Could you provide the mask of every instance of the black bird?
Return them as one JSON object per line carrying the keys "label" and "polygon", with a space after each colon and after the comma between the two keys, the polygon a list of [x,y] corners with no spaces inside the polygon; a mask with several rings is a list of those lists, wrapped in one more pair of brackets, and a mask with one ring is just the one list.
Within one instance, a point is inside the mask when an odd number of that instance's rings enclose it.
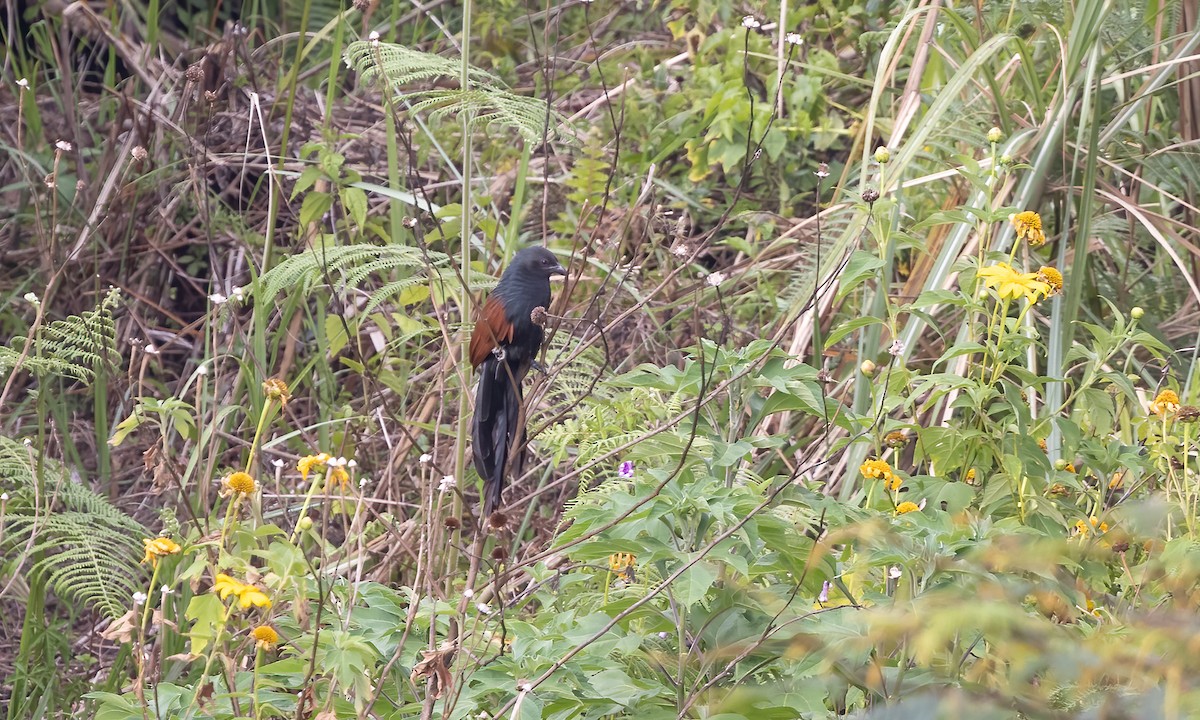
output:
{"label": "black bird", "polygon": [[550,278],[555,275],[566,275],[566,271],[550,251],[542,247],[530,247],[518,252],[502,276],[497,286],[478,311],[469,349],[471,365],[480,373],[472,429],[474,464],[484,483],[483,515],[488,516],[499,506],[505,483],[505,471],[510,464],[515,474],[520,474],[524,462],[525,427],[522,382],[532,366],[544,340],[544,329],[531,318],[535,308],[549,309],[551,299]]}

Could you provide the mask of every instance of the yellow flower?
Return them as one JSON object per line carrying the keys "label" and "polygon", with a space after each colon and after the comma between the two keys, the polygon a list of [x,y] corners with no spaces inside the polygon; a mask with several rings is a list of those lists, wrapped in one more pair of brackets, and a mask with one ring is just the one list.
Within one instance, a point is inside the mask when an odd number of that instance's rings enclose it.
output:
{"label": "yellow flower", "polygon": [[265,593],[254,585],[244,584],[223,573],[216,574],[212,590],[217,592],[222,602],[231,596],[237,596],[239,606],[243,609],[247,609],[252,606],[263,607],[271,607],[271,601]]}
{"label": "yellow flower", "polygon": [[281,405],[286,405],[290,398],[290,394],[287,384],[282,380],[278,378],[269,378],[262,383],[262,390],[269,400],[279,401]]}
{"label": "yellow flower", "polygon": [[1119,471],[1113,474],[1108,484],[1108,488],[1111,490],[1118,490],[1123,487],[1124,479],[1124,473]]}
{"label": "yellow flower", "polygon": [[1010,216],[1010,221],[1014,228],[1019,239],[1025,241],[1032,247],[1039,247],[1045,243],[1046,239],[1042,229],[1042,221],[1038,213],[1029,210]]}
{"label": "yellow flower", "polygon": [[1174,391],[1167,389],[1163,389],[1156,397],[1150,405],[1150,411],[1154,414],[1164,417],[1173,413],[1179,409],[1180,405],[1180,401],[1178,396]]}
{"label": "yellow flower", "polygon": [[1037,442],[1040,449],[1044,452],[1048,452],[1048,447],[1047,442],[1044,438],[1040,438]]}
{"label": "yellow flower", "polygon": [[1100,522],[1096,516],[1091,516],[1088,522],[1080,520],[1075,523],[1075,528],[1076,534],[1082,538],[1087,536],[1089,532],[1096,531],[1100,534],[1106,533],[1110,526],[1105,522]]}
{"label": "yellow flower", "polygon": [[633,571],[636,565],[636,556],[631,553],[622,553],[618,552],[609,556],[609,566],[611,571],[627,581],[632,581],[633,577]]}
{"label": "yellow flower", "polygon": [[965,482],[972,485],[976,483],[977,474],[975,468],[971,468],[966,471],[965,477]]}
{"label": "yellow flower", "polygon": [[1073,464],[1068,462],[1063,466],[1063,470],[1069,473],[1075,474],[1077,471]]}
{"label": "yellow flower", "polygon": [[303,479],[307,480],[308,475],[317,467],[322,466],[330,460],[331,456],[327,453],[322,452],[316,455],[308,455],[301,458],[297,464],[297,469],[301,474]]}
{"label": "yellow flower", "polygon": [[1049,285],[1051,289],[1049,295],[1054,295],[1061,291],[1064,285],[1062,274],[1057,269],[1050,266],[1042,266],[1037,273],[1037,279]]}
{"label": "yellow flower", "polygon": [[894,449],[903,447],[909,442],[909,436],[902,430],[895,430],[887,434],[884,439],[885,444]]}
{"label": "yellow flower", "polygon": [[160,537],[155,539],[143,539],[145,550],[145,556],[142,563],[149,563],[155,567],[159,558],[180,553],[181,547],[171,539],[164,537]]}
{"label": "yellow flower", "polygon": [[238,595],[245,586],[228,575],[221,573],[217,573],[212,587],[212,591],[217,592],[221,600],[225,600],[231,595]]}
{"label": "yellow flower", "polygon": [[257,489],[257,484],[253,477],[245,472],[238,471],[233,473],[226,478],[224,483],[226,494],[235,494],[248,495],[253,493]]}
{"label": "yellow flower", "polygon": [[995,265],[983,268],[978,271],[977,276],[982,279],[987,287],[995,289],[1000,298],[1004,299],[1009,298],[1014,299],[1025,297],[1031,304],[1050,294],[1051,286],[1047,283],[1038,279],[1038,273],[1019,273],[1006,263],[998,263]]}
{"label": "yellow flower", "polygon": [[264,650],[270,650],[278,643],[279,639],[278,633],[274,628],[269,625],[261,625],[256,627],[251,631],[250,636],[255,640],[258,647]]}
{"label": "yellow flower", "polygon": [[920,509],[919,505],[910,501],[906,501],[899,504],[896,508],[896,514],[905,514],[910,512],[919,511]]}
{"label": "yellow flower", "polygon": [[873,459],[865,461],[860,467],[860,471],[863,476],[867,478],[883,479],[886,488],[889,490],[896,490],[900,488],[903,480],[893,473],[889,464],[885,461],[877,459]]}

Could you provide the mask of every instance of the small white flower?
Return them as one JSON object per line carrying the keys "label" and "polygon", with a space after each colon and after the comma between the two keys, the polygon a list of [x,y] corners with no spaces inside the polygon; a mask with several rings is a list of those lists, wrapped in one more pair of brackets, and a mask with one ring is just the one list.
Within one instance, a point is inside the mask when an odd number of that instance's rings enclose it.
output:
{"label": "small white flower", "polygon": [[365,477],[360,479],[358,484],[360,489],[364,489],[368,485],[369,479]]}
{"label": "small white flower", "polygon": [[438,492],[443,493],[452,490],[456,487],[456,481],[453,475],[445,475],[441,480],[438,487]]}
{"label": "small white flower", "polygon": [[463,591],[463,596],[467,599],[473,598],[474,593],[473,588],[465,588]]}
{"label": "small white flower", "polygon": [[32,445],[32,441],[30,438],[26,437],[27,438],[23,438],[22,442],[24,446],[29,447],[33,446]]}
{"label": "small white flower", "polygon": [[826,178],[830,176],[828,165],[825,163],[819,163],[818,168],[814,173],[817,177],[822,179]]}
{"label": "small white flower", "polygon": [[69,152],[74,148],[70,142],[64,140],[60,140],[55,143],[55,147],[62,152]]}
{"label": "small white flower", "polygon": [[10,496],[7,492],[2,492],[4,493],[0,493],[0,501],[4,502],[8,501]]}
{"label": "small white flower", "polygon": [[138,591],[134,593],[132,598],[135,606],[139,606],[145,603],[147,599],[147,595],[142,592]]}
{"label": "small white flower", "polygon": [[241,287],[234,287],[232,291],[233,297],[240,301],[244,300],[244,289]]}
{"label": "small white flower", "polygon": [[532,684],[528,681],[522,681],[517,684],[519,692],[526,693],[530,692],[533,688]]}
{"label": "small white flower", "polygon": [[144,350],[147,354],[156,355],[160,354],[160,351],[152,344],[147,344],[144,346]]}
{"label": "small white flower", "polygon": [[492,610],[488,604],[483,602],[476,603],[476,608],[479,613],[486,616],[491,614]]}
{"label": "small white flower", "polygon": [[16,84],[23,90],[27,90],[29,87],[29,81],[25,78],[20,78]]}
{"label": "small white flower", "polygon": [[661,631],[657,634],[659,638],[664,640],[670,637],[669,633],[665,631]]}
{"label": "small white flower", "polygon": [[165,597],[174,594],[175,590],[167,585],[163,585],[160,589],[161,595]]}
{"label": "small white flower", "polygon": [[904,353],[904,344],[898,339],[891,344],[888,352],[894,357],[898,357]]}
{"label": "small white flower", "polygon": [[377,31],[373,31],[369,34],[368,38],[371,43],[378,44],[380,41],[380,35]]}
{"label": "small white flower", "polygon": [[683,244],[678,244],[671,249],[671,253],[677,257],[683,259],[685,259],[690,256],[691,252],[690,248]]}
{"label": "small white flower", "polygon": [[902,575],[902,570],[900,566],[896,565],[890,568],[888,572],[888,577],[891,579],[899,579]]}
{"label": "small white flower", "polygon": [[761,22],[752,15],[745,15],[742,20],[742,27],[749,29],[756,29],[761,27]]}
{"label": "small white flower", "polygon": [[340,456],[330,460],[328,464],[338,467],[344,467],[347,463],[346,457]]}
{"label": "small white flower", "polygon": [[356,461],[357,460],[351,459],[346,462],[347,467],[354,468],[356,468],[358,465]]}
{"label": "small white flower", "polygon": [[40,305],[40,300],[36,294],[32,292],[26,292],[23,297],[25,301],[35,306]]}
{"label": "small white flower", "polygon": [[723,283],[726,279],[726,275],[723,273],[718,271],[710,274],[706,279],[707,284],[713,287],[716,287]]}
{"label": "small white flower", "polygon": [[228,298],[224,295],[220,293],[215,293],[208,296],[209,301],[213,304],[218,306],[223,304],[227,302]]}
{"label": "small white flower", "polygon": [[803,40],[802,36],[798,33],[787,33],[785,37],[786,42],[792,45],[799,46],[803,44]]}
{"label": "small white flower", "polygon": [[279,469],[283,468],[285,464],[282,459],[276,458],[272,463],[275,468]]}
{"label": "small white flower", "polygon": [[420,456],[419,460],[420,464],[429,464],[432,460],[432,455],[428,453],[425,453]]}
{"label": "small white flower", "polygon": [[202,376],[207,375],[209,371],[206,363],[202,363],[197,367],[196,372],[197,374]]}

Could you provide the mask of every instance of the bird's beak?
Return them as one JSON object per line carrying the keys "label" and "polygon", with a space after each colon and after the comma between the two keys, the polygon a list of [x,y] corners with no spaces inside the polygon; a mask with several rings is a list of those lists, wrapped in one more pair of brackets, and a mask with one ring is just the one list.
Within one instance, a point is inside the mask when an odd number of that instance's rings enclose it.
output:
{"label": "bird's beak", "polygon": [[553,277],[560,276],[566,278],[568,274],[567,270],[559,263],[556,267],[551,269],[550,275],[553,279]]}

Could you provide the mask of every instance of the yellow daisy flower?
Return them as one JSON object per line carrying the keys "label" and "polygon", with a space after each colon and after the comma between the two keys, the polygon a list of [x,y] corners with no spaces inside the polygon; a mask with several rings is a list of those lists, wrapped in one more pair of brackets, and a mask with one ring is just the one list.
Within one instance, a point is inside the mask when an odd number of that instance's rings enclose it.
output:
{"label": "yellow daisy flower", "polygon": [[303,479],[307,480],[308,475],[315,469],[322,466],[330,460],[331,456],[327,453],[322,452],[316,455],[308,455],[300,458],[297,464],[297,469],[301,474]]}
{"label": "yellow daisy flower", "polygon": [[143,539],[145,550],[145,556],[142,563],[149,563],[155,567],[159,558],[179,553],[181,549],[180,545],[168,538],[164,537],[160,537],[155,539]]}
{"label": "yellow daisy flower", "polygon": [[921,510],[918,504],[910,501],[906,501],[899,504],[896,508],[896,514],[904,514]]}
{"label": "yellow daisy flower", "polygon": [[1030,211],[1025,211],[1011,216],[1010,221],[1014,228],[1019,239],[1025,241],[1032,247],[1039,247],[1045,243],[1046,239],[1042,229],[1042,220],[1038,213]]}
{"label": "yellow daisy flower", "polygon": [[225,486],[229,493],[239,493],[245,495],[252,494],[257,488],[257,484],[253,477],[247,473],[239,471],[233,473],[225,479]]}
{"label": "yellow daisy flower", "polygon": [[627,581],[633,580],[633,571],[636,565],[636,556],[631,553],[615,553],[609,556],[609,567],[612,572]]}
{"label": "yellow daisy flower", "polygon": [[212,591],[217,592],[222,602],[232,596],[236,596],[240,607],[245,610],[252,606],[270,608],[271,602],[265,593],[254,585],[244,584],[226,574],[218,573],[212,587]]}
{"label": "yellow daisy flower", "polygon": [[987,287],[995,289],[1000,298],[1016,299],[1024,297],[1031,303],[1035,303],[1049,294],[1052,287],[1047,283],[1038,279],[1038,273],[1020,273],[1006,263],[999,263],[980,269],[976,275],[983,280]]}
{"label": "yellow daisy flower", "polygon": [[281,405],[286,405],[291,396],[287,385],[282,379],[276,378],[269,378],[262,383],[262,390],[268,399],[280,402]]}
{"label": "yellow daisy flower", "polygon": [[264,650],[270,650],[278,643],[279,639],[278,633],[274,628],[269,625],[261,625],[256,627],[251,631],[250,636],[255,640],[258,647]]}
{"label": "yellow daisy flower", "polygon": [[1049,295],[1054,295],[1061,291],[1064,286],[1064,281],[1061,272],[1050,266],[1042,266],[1037,273],[1037,279],[1049,285],[1051,289]]}
{"label": "yellow daisy flower", "polygon": [[1164,389],[1158,393],[1154,400],[1150,405],[1150,409],[1151,413],[1164,417],[1173,413],[1179,409],[1180,405],[1180,400],[1177,394],[1173,391],[1169,389]]}
{"label": "yellow daisy flower", "polygon": [[860,473],[867,478],[883,479],[885,486],[888,490],[896,490],[900,488],[902,481],[898,476],[894,474],[889,464],[885,461],[877,459],[874,459],[865,461],[860,467]]}

